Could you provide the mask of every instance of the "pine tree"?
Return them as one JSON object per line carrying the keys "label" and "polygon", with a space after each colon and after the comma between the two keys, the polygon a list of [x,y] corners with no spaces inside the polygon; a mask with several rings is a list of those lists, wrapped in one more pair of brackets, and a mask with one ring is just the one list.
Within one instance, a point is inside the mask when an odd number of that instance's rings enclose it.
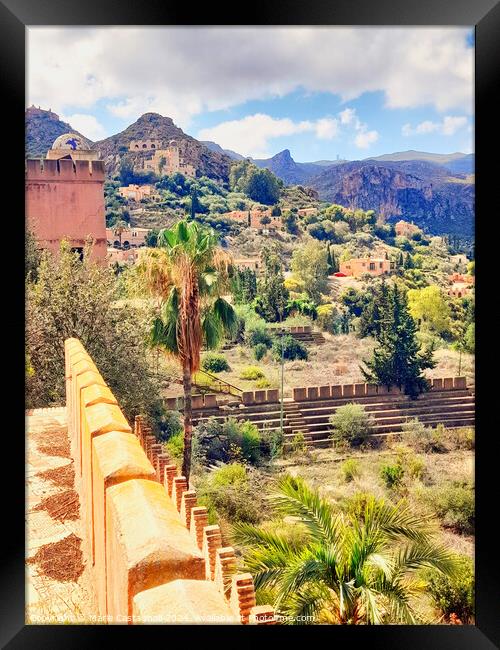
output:
{"label": "pine tree", "polygon": [[366,381],[389,387],[396,385],[413,399],[430,388],[430,383],[422,374],[423,370],[435,367],[432,348],[422,352],[416,337],[417,327],[415,322],[408,312],[406,295],[395,285],[388,293],[388,300],[380,318],[380,332],[376,337],[378,344],[370,361],[363,361],[368,369],[361,368]]}

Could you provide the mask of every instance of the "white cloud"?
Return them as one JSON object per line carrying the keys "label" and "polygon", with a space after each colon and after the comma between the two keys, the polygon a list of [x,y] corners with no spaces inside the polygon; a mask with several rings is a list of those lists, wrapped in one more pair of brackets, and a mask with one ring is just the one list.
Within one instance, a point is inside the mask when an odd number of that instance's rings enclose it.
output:
{"label": "white cloud", "polygon": [[85,113],[101,101],[115,115],[132,121],[145,111],[156,111],[170,116],[184,129],[193,116],[203,111],[223,110],[250,100],[280,97],[299,89],[309,92],[328,92],[340,95],[343,101],[351,101],[366,92],[382,91],[388,108],[406,108],[431,105],[441,112],[459,110],[469,115],[473,109],[473,50],[467,46],[466,39],[471,30],[463,28],[413,27],[409,28],[285,27],[102,27],[94,28],[58,27],[29,27],[28,32],[28,103],[49,107],[59,113]]}
{"label": "white cloud", "polygon": [[309,121],[295,122],[288,118],[278,119],[265,114],[258,113],[241,119],[223,122],[214,127],[203,129],[198,133],[198,139],[214,141],[224,148],[232,149],[243,155],[258,158],[264,158],[270,155],[268,147],[268,141],[273,138],[317,130],[317,124]]}
{"label": "white cloud", "polygon": [[93,115],[85,114],[77,114],[79,113],[67,116],[60,115],[60,119],[68,123],[76,130],[93,141],[97,141],[106,137],[105,129]]}
{"label": "white cloud", "polygon": [[453,135],[462,128],[467,125],[467,118],[464,116],[445,116],[443,121],[442,130],[444,135]]}
{"label": "white cloud", "polygon": [[340,120],[341,124],[351,124],[353,121],[355,117],[355,109],[350,108],[346,108],[346,109],[340,112],[339,115]]}
{"label": "white cloud", "polygon": [[369,148],[370,145],[378,140],[379,136],[378,132],[374,130],[369,131],[360,131],[355,137],[354,142],[357,147],[364,149]]}
{"label": "white cloud", "polygon": [[335,138],[338,133],[338,122],[336,119],[326,118],[321,118],[316,121],[315,126],[315,130],[316,136],[320,139],[325,139],[329,140]]}
{"label": "white cloud", "polygon": [[401,131],[403,136],[409,136],[433,133],[450,136],[453,135],[468,124],[467,116],[445,116],[441,122],[435,122],[427,120],[420,123],[413,127],[408,123],[403,126]]}
{"label": "white cloud", "polygon": [[[269,141],[275,138],[309,132],[314,134],[319,140],[330,140],[343,133],[349,134],[353,130],[355,135],[354,142],[358,148],[367,148],[379,138],[377,131],[368,131],[368,126],[360,121],[354,109],[349,108],[338,114],[338,118],[326,117],[318,119],[314,121],[308,120],[296,122],[288,118],[274,118],[266,114],[259,113],[236,120],[232,120],[220,123],[213,127],[200,130],[197,135],[197,139],[213,141],[223,147],[254,158],[265,158],[271,155]],[[342,132],[339,124],[346,125]],[[345,121],[348,113],[349,119]]]}

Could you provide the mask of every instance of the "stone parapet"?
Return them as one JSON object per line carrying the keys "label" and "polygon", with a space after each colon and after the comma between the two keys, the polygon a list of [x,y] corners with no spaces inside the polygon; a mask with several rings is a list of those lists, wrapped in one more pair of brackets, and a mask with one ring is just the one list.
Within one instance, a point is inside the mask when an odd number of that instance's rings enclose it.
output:
{"label": "stone parapet", "polygon": [[257,609],[252,577],[248,574],[236,575],[236,557],[232,548],[224,546],[219,526],[209,524],[207,508],[197,505],[196,492],[188,485],[141,415],[135,418],[133,431],[123,414],[116,399],[79,341],[69,338],[65,343],[65,371],[68,419],[78,469],[82,514],[89,552],[86,561],[93,565],[99,613],[106,621],[118,623],[190,622],[215,623],[271,624],[275,617],[271,607]]}

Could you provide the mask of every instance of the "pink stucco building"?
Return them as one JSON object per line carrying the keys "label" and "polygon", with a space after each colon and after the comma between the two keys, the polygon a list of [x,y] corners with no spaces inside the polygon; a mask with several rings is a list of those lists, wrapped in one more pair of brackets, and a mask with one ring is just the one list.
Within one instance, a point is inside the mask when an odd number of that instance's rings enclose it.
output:
{"label": "pink stucco building", "polygon": [[347,276],[359,277],[364,274],[368,274],[374,276],[386,275],[390,273],[391,269],[391,264],[390,260],[379,258],[370,258],[354,258],[340,263],[339,268],[340,273],[342,273]]}
{"label": "pink stucco building", "polygon": [[105,174],[103,160],[92,159],[89,150],[83,149],[78,137],[73,134],[67,134],[55,140],[52,159],[27,159],[25,171],[25,204],[27,227],[32,230],[41,248],[57,253],[62,240],[67,239],[72,249],[82,252],[88,239],[92,239],[94,243],[92,254],[94,258],[104,262],[107,249],[105,221],[104,187]]}

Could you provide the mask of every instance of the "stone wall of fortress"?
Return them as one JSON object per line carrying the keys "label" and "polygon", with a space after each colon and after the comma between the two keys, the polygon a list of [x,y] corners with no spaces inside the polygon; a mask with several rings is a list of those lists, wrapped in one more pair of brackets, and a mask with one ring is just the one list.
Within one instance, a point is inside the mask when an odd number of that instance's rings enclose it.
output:
{"label": "stone wall of fortress", "polygon": [[251,574],[237,572],[234,548],[223,546],[219,525],[208,525],[208,509],[197,505],[197,496],[141,419],[137,417],[132,428],[124,416],[115,397],[78,339],[68,339],[65,343],[65,365],[68,426],[75,455],[75,471],[80,493],[82,513],[88,544],[88,562],[92,566],[101,622],[139,624],[162,623],[188,623],[273,624],[277,621],[270,606],[256,606],[254,583]]}
{"label": "stone wall of fortress", "polygon": [[88,237],[94,240],[93,256],[104,261],[107,247],[105,223],[105,211],[103,187],[105,178],[103,161],[72,160],[68,159],[48,160],[26,159],[25,180],[26,214],[27,226],[33,231],[39,242],[41,247],[57,253],[61,239],[67,239],[72,248],[83,248]]}

